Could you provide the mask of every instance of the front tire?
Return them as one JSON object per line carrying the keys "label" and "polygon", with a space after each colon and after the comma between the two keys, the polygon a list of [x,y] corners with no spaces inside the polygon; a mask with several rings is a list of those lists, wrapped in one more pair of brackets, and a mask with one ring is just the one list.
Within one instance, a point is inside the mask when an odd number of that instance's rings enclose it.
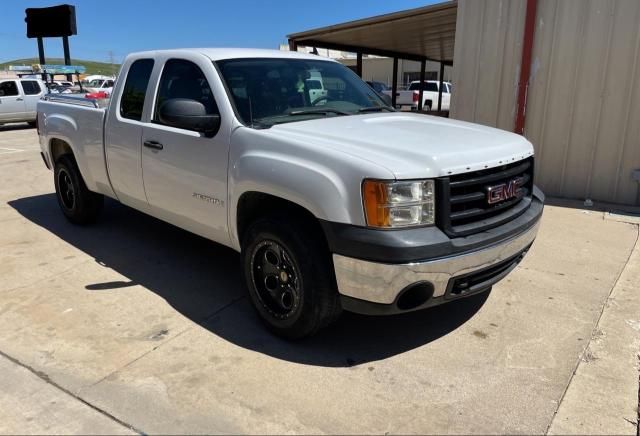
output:
{"label": "front tire", "polygon": [[89,191],[81,175],[74,158],[67,154],[60,157],[55,164],[54,173],[54,181],[58,203],[63,213],[68,220],[75,224],[83,225],[95,222],[102,209],[104,200],[103,195]]}
{"label": "front tire", "polygon": [[244,272],[250,298],[261,319],[271,331],[280,336],[291,339],[312,335],[338,318],[341,311],[330,254],[317,229],[304,224],[304,220],[280,216],[274,216],[256,221],[247,229],[242,250]]}

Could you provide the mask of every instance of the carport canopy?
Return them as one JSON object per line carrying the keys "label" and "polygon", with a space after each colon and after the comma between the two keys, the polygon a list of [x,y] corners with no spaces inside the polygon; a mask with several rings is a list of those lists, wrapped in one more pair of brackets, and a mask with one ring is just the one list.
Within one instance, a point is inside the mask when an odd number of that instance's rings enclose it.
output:
{"label": "carport canopy", "polygon": [[419,61],[428,60],[452,64],[454,47],[457,12],[457,1],[447,1],[447,2],[358,20],[292,34],[288,36],[290,47],[294,50],[299,46],[319,47],[356,53],[361,53]]}
{"label": "carport canopy", "polygon": [[[440,62],[440,77],[438,111],[441,111],[444,65],[453,65],[453,59],[457,14],[457,0],[446,2],[329,26],[288,35],[290,49],[295,52],[299,46],[323,48],[356,53],[357,57],[356,72],[362,77],[362,53],[393,58],[392,105],[396,106],[398,58],[421,62],[421,83],[425,80],[426,60]],[[423,98],[422,85],[419,92],[418,109],[422,110]]]}

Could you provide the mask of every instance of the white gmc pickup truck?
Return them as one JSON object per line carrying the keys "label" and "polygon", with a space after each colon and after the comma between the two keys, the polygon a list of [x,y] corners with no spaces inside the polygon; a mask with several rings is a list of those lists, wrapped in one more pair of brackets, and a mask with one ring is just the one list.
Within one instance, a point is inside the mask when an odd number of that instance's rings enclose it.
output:
{"label": "white gmc pickup truck", "polygon": [[[107,108],[92,100],[50,95],[38,103],[38,125],[43,161],[53,172],[60,209],[73,224],[94,222],[103,206],[103,195],[241,252],[249,296],[262,320],[273,332],[289,338],[310,335],[337,318],[342,309],[369,314],[389,314],[416,310],[486,291],[516,266],[534,241],[543,209],[543,195],[533,184],[533,147],[523,136],[478,125],[418,114],[395,112],[357,75],[338,62],[308,54],[252,49],[189,49],[134,53],[125,59]],[[312,100],[308,79],[321,80],[326,92]]]}

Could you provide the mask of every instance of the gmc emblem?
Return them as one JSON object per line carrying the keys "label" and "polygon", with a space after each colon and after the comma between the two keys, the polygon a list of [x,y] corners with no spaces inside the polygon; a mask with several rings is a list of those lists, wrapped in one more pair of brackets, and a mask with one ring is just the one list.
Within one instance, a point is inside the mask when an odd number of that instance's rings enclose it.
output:
{"label": "gmc emblem", "polygon": [[511,198],[519,196],[524,179],[523,177],[518,177],[509,181],[509,182],[498,185],[492,186],[487,187],[487,200],[489,204],[493,204],[510,199]]}

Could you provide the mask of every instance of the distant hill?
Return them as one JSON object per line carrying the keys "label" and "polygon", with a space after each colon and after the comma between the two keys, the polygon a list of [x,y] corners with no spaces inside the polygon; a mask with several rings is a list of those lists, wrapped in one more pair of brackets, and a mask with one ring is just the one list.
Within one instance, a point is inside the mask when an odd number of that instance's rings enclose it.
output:
{"label": "distant hill", "polygon": [[[113,75],[117,73],[120,66],[119,64],[111,64],[103,62],[92,61],[76,59],[71,59],[71,65],[81,65],[86,67],[86,74],[96,74]],[[0,70],[8,70],[9,65],[25,65],[30,66],[34,64],[39,64],[38,58],[26,58],[24,59],[18,59],[0,63]],[[46,58],[47,64],[64,64],[64,59],[60,58]]]}

